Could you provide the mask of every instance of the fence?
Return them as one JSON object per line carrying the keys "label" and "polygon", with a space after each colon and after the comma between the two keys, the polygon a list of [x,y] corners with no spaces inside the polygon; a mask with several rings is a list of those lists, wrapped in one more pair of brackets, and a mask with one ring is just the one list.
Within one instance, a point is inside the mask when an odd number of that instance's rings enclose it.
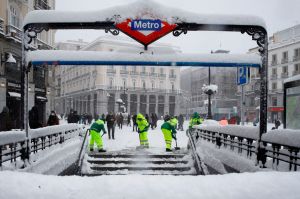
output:
{"label": "fence", "polygon": [[277,170],[280,163],[287,163],[290,171],[292,170],[297,171],[299,165],[300,166],[299,160],[300,140],[300,131],[292,130],[274,130],[270,131],[263,135],[260,145],[260,150],[258,150],[258,145],[257,141],[259,130],[257,127],[250,127],[229,125],[227,126],[199,126],[192,129],[192,135],[195,140],[201,139],[210,142],[214,144],[219,148],[226,148],[236,153],[245,155],[247,158],[254,159],[258,165],[260,161],[265,169],[267,162],[271,162],[272,168]]}
{"label": "fence", "polygon": [[70,139],[83,133],[83,126],[78,124],[65,124],[63,125],[59,125],[36,129],[31,129],[29,132],[29,138],[30,142],[29,143],[30,152],[28,155],[26,152],[26,136],[24,131],[16,131],[0,132],[0,168],[4,162],[10,161],[11,163],[16,162],[17,159],[20,158],[23,160],[30,157],[26,157],[32,153],[36,153],[40,150],[43,150],[47,148],[57,144],[61,144]]}

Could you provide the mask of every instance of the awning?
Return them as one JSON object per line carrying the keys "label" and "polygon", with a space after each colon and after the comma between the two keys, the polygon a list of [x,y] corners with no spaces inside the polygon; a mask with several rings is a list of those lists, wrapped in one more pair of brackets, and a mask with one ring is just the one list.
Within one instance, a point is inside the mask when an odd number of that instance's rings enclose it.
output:
{"label": "awning", "polygon": [[10,97],[21,98],[21,94],[16,92],[8,92],[8,93]]}
{"label": "awning", "polygon": [[37,99],[41,101],[47,101],[47,98],[42,96],[36,96],[36,100]]}

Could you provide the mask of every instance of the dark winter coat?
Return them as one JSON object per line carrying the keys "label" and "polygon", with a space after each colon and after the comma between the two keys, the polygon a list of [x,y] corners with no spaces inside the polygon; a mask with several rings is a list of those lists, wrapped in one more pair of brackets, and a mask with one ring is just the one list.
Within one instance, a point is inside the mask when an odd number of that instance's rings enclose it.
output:
{"label": "dark winter coat", "polygon": [[37,107],[34,106],[29,112],[29,125],[31,129],[41,128],[42,126],[42,125],[39,121],[38,111]]}
{"label": "dark winter coat", "polygon": [[8,108],[6,107],[4,107],[2,112],[0,114],[0,131],[8,131],[12,129],[13,128],[11,119]]}
{"label": "dark winter coat", "polygon": [[112,114],[108,114],[106,117],[107,126],[110,127],[114,126],[116,119],[114,115]]}
{"label": "dark winter coat", "polygon": [[55,125],[59,125],[59,117],[58,119],[57,115],[50,115],[48,119],[47,125],[50,126]]}

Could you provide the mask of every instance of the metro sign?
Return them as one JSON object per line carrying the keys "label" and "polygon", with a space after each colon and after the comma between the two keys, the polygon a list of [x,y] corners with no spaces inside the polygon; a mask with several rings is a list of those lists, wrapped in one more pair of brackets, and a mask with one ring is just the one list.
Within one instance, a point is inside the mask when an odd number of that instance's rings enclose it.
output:
{"label": "metro sign", "polygon": [[178,26],[175,24],[170,24],[164,21],[162,21],[158,19],[134,19],[136,20],[127,19],[126,21],[116,24],[116,28],[117,28],[124,33],[139,42],[146,46],[147,46],[153,42],[166,35],[175,29]]}

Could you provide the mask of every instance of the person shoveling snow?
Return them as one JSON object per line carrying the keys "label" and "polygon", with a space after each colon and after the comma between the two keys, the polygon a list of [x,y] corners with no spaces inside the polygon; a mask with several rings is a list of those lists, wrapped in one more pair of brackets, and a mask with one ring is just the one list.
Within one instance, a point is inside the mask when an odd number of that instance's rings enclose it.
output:
{"label": "person shoveling snow", "polygon": [[177,150],[180,148],[176,146],[178,145],[177,144],[176,133],[177,133],[175,127],[177,124],[177,119],[175,118],[166,117],[165,120],[165,121],[161,127],[161,129],[163,133],[166,145],[166,152],[172,152],[171,146],[172,144],[172,138],[176,141],[176,145],[175,150]]}

